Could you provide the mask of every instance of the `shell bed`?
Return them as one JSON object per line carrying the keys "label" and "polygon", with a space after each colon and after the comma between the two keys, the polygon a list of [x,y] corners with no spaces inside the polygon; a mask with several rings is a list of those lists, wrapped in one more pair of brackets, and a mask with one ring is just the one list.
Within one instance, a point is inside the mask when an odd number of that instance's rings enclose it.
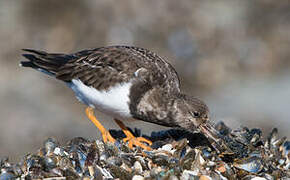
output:
{"label": "shell bed", "polygon": [[[227,153],[223,152],[217,153],[212,146],[203,135],[198,133],[194,134],[180,130],[173,129],[159,132],[154,132],[149,136],[145,136],[153,141],[152,151],[146,151],[136,148],[132,150],[122,141],[118,141],[114,144],[109,143],[105,144],[100,140],[88,140],[84,138],[78,137],[71,140],[65,145],[60,145],[54,138],[50,138],[45,141],[43,146],[36,153],[30,153],[23,157],[21,161],[17,163],[10,163],[7,157],[0,160],[1,175],[0,180],[21,179],[94,179],[98,180],[105,179],[129,179],[140,180],[147,179],[174,180],[201,179],[205,180],[214,179],[244,179],[269,180],[290,178],[290,142],[284,137],[279,139],[277,129],[275,129],[265,138],[262,137],[262,133],[260,129],[255,129],[241,128],[234,130],[229,128],[222,122],[215,126],[233,153]],[[124,135],[121,131],[111,130],[112,137],[121,139]],[[140,135],[140,131],[136,129],[132,132],[136,135]]]}

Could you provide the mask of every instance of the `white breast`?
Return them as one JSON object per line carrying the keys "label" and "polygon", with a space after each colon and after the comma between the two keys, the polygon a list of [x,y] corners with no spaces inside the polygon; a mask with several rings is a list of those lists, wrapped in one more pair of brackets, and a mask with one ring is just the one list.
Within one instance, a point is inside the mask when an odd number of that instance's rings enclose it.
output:
{"label": "white breast", "polygon": [[119,84],[111,88],[107,91],[99,91],[92,87],[87,86],[84,84],[78,79],[73,79],[71,83],[69,85],[75,93],[77,98],[82,102],[87,105],[95,108],[107,114],[116,118],[130,118],[129,102],[129,98],[130,88],[132,86],[131,82]]}

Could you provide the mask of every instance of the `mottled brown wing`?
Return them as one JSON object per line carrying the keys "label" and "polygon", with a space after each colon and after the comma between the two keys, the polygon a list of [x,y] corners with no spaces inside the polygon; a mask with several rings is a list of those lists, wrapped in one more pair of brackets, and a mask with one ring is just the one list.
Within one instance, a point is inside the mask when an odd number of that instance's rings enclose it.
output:
{"label": "mottled brown wing", "polygon": [[169,64],[154,53],[151,52],[142,48],[122,46],[113,46],[109,47],[104,47],[91,50],[85,50],[72,55],[75,57],[59,68],[56,74],[56,78],[65,81],[70,81],[73,79],[80,79],[85,84],[93,87],[99,90],[105,90],[118,83],[127,82],[136,76],[137,70],[144,70],[140,74],[144,76],[141,78],[149,83],[158,85],[167,84],[172,89],[179,90],[179,81],[176,73],[170,64]]}

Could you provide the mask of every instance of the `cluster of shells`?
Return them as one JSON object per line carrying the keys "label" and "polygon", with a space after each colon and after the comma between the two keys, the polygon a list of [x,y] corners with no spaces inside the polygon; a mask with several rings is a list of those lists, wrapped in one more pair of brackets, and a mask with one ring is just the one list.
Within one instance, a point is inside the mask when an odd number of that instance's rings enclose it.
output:
{"label": "cluster of shells", "polygon": [[[100,140],[88,140],[80,137],[70,140],[66,145],[62,146],[53,138],[47,139],[42,147],[36,153],[28,154],[18,163],[10,163],[7,158],[2,158],[0,162],[1,173],[0,180],[17,179],[106,179],[132,179],[136,180],[149,179],[167,179],[171,180],[204,179],[270,179],[290,179],[290,142],[283,138],[278,138],[278,132],[275,128],[266,139],[262,139],[260,129],[253,129],[241,128],[237,130],[232,130],[221,123],[216,127],[232,152],[216,152],[211,144],[205,143],[191,143],[187,138],[179,139],[172,136],[155,138],[164,133],[156,133],[150,137],[154,142],[152,151],[146,151],[136,148],[132,150],[122,141],[118,141],[114,144],[104,142]],[[177,133],[186,134],[185,132],[176,130],[170,130],[170,132]],[[187,133],[187,135],[197,137],[196,135]]]}

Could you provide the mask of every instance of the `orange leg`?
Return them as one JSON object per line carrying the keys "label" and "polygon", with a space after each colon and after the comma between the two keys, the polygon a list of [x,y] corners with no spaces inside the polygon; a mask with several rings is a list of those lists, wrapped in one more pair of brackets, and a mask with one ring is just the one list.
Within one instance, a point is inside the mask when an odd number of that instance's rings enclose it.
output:
{"label": "orange leg", "polygon": [[107,141],[114,143],[116,141],[104,127],[96,118],[94,114],[93,108],[89,107],[87,107],[86,110],[86,114],[87,116],[94,124],[100,131],[102,135],[103,139],[104,142],[107,143]]}
{"label": "orange leg", "polygon": [[150,145],[152,145],[152,142],[149,140],[143,137],[135,137],[127,128],[120,120],[115,119],[115,121],[119,126],[122,130],[126,136],[127,137],[122,140],[125,142],[129,141],[128,142],[128,145],[130,149],[133,149],[133,145],[138,146],[144,149],[149,151],[150,149],[151,151],[151,148],[143,143],[144,142]]}

